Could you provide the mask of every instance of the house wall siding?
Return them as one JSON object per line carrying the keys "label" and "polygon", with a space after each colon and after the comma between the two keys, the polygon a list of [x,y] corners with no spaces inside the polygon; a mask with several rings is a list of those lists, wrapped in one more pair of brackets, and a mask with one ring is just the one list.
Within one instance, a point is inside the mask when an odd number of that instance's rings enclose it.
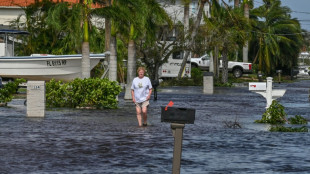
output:
{"label": "house wall siding", "polygon": [[1,24],[5,25],[9,25],[10,23],[10,21],[16,20],[19,15],[24,14],[24,13],[22,9],[18,7],[19,8],[13,7],[0,7],[0,26]]}

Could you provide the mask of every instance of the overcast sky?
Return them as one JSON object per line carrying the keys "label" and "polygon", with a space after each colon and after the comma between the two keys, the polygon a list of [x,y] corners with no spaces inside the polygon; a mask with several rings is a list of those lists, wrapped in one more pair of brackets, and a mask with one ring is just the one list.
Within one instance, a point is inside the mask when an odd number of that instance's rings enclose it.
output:
{"label": "overcast sky", "polygon": [[[299,20],[303,30],[304,28],[310,32],[310,0],[281,0],[282,4],[282,6],[286,6],[290,8],[292,12],[291,14],[293,18],[297,18]],[[256,7],[262,5],[262,0],[254,0],[255,6]]]}

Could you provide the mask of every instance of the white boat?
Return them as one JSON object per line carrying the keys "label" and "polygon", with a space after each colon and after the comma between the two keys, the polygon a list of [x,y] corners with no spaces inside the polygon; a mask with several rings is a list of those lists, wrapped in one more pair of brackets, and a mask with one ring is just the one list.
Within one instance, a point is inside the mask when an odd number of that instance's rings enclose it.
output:
{"label": "white boat", "polygon": [[[23,78],[27,80],[45,80],[47,81],[53,79],[57,80],[68,81],[72,80],[76,78],[81,78],[81,62],[82,56],[81,54],[71,55],[61,55],[39,54],[33,54],[30,56],[6,57],[0,57],[0,77],[17,78]],[[104,59],[106,54],[90,54],[90,69],[92,69],[98,64],[100,60]]]}

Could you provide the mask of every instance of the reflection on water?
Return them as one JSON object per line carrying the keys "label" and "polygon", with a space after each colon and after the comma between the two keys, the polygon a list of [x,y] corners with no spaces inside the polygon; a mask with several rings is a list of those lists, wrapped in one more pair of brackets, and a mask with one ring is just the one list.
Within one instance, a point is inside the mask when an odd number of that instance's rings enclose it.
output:
{"label": "reflection on water", "polygon": [[[151,101],[149,109],[149,126],[145,128],[139,128],[137,124],[134,105],[130,102],[122,100],[122,93],[118,110],[91,110],[57,109],[47,110],[45,118],[26,118],[26,108],[23,104],[23,100],[14,100],[9,103],[9,107],[0,108],[0,173],[152,173],[171,173],[173,146],[173,139],[169,123],[160,123],[160,106],[166,106],[171,99],[177,107],[187,107],[196,109],[196,120],[194,125],[186,125],[184,131],[183,148],[181,166],[181,173],[310,173],[310,144],[309,133],[273,133],[267,131],[268,125],[253,124],[254,120],[260,119],[266,105],[265,99],[258,94],[250,92],[245,88],[215,88],[217,92],[213,95],[202,95],[202,87],[184,88],[176,87],[169,89],[161,89],[156,102]],[[310,120],[310,108],[308,98],[308,92],[310,85],[310,81],[303,81],[290,84],[279,84],[274,87],[287,89],[285,96],[278,101],[286,107],[286,112],[292,116],[298,114]],[[224,121],[234,121],[237,118],[243,129],[229,129],[224,126]]]}

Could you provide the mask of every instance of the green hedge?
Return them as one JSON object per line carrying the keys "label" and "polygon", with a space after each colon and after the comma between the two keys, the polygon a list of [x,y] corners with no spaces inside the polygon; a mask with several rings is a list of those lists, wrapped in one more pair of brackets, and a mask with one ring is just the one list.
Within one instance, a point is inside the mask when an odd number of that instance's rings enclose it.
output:
{"label": "green hedge", "polygon": [[15,94],[18,89],[18,85],[21,83],[27,81],[24,79],[15,79],[14,81],[10,82],[9,82],[2,87],[4,88],[0,88],[0,103],[5,103],[10,102],[13,98],[13,94]]}
{"label": "green hedge", "polygon": [[73,108],[80,107],[105,108],[117,108],[118,103],[116,97],[121,91],[121,87],[116,83],[118,82],[110,81],[107,79],[91,78],[86,79],[76,79],[72,81],[67,83],[63,83],[59,81],[52,80],[46,84],[46,107],[69,107]]}

